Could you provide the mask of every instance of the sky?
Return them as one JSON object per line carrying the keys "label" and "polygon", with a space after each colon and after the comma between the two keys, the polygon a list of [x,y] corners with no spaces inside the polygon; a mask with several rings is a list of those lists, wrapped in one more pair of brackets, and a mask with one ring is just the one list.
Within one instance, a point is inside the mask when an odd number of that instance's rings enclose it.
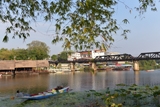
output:
{"label": "sky", "polygon": [[[116,8],[116,12],[114,16],[118,21],[120,23],[125,18],[129,20],[129,24],[125,25],[120,25],[124,28],[130,29],[131,31],[127,36],[127,40],[126,40],[122,37],[120,32],[116,33],[118,34],[112,35],[115,40],[113,44],[110,49],[106,50],[109,52],[118,52],[122,54],[125,53],[130,54],[134,56],[138,56],[140,53],[147,52],[160,52],[160,45],[159,47],[160,41],[160,3],[157,3],[158,11],[154,12],[153,12],[149,10],[142,16],[138,16],[138,12],[137,12],[133,9],[131,13],[129,13],[129,9],[125,9],[127,8],[122,4],[118,5]],[[25,40],[17,38],[13,39],[9,36],[9,41],[6,43],[2,42],[3,38],[5,34],[5,29],[8,25],[1,22],[0,23],[0,49],[2,48],[6,48],[10,49],[15,48],[27,48],[27,44],[28,44],[35,40],[41,41],[47,44],[50,48],[50,55],[57,54],[63,51],[62,45],[62,41],[56,44],[52,44],[51,42],[53,38],[53,33],[54,25],[51,23],[47,23],[43,21],[39,21],[41,22],[32,23],[32,27],[35,28],[36,32],[30,32],[30,37],[29,37],[24,41]],[[138,3],[134,2],[129,2],[129,0],[125,0],[125,2],[128,6],[133,7],[138,5]],[[136,18],[134,17],[137,16]]]}

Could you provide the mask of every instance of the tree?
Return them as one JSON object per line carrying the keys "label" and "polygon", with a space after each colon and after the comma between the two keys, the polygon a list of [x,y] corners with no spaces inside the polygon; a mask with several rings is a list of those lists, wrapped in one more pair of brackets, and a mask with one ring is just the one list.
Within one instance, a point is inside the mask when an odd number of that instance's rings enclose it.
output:
{"label": "tree", "polygon": [[4,48],[1,48],[0,51],[0,60],[9,60],[14,58],[12,57],[13,55],[12,51],[9,50]]}
{"label": "tree", "polygon": [[28,55],[29,59],[36,60],[42,60],[46,58],[49,58],[49,48],[45,43],[38,41],[32,41],[31,43],[27,44],[28,48],[27,47],[28,53]]}
{"label": "tree", "polygon": [[68,56],[72,54],[73,52],[74,54],[74,52],[70,50],[71,51],[65,51],[61,52],[58,56],[58,60],[64,60],[64,61],[68,60]]}
{"label": "tree", "polygon": [[[10,26],[6,28],[6,33],[4,37],[3,41],[7,42],[9,38],[9,34],[13,34],[13,38],[16,36],[25,39],[30,35],[29,33],[31,30],[36,31],[31,27],[31,22],[35,21],[43,17],[45,21],[54,21],[56,26],[55,31],[56,36],[53,38],[52,43],[56,43],[63,40],[63,45],[64,49],[70,49],[73,47],[78,50],[82,50],[89,49],[94,47],[98,47],[104,49],[108,48],[114,41],[114,38],[112,37],[117,31],[122,30],[122,34],[125,39],[130,31],[129,29],[121,29],[117,21],[113,16],[116,10],[116,5],[121,3],[131,11],[133,9],[125,4],[124,0],[0,0],[0,20],[5,23],[10,23]],[[155,12],[156,8],[155,2],[159,0],[138,0],[140,5],[134,8],[139,12],[140,16],[141,15],[146,12],[149,7]],[[123,23],[127,24],[129,21],[124,18]]]}
{"label": "tree", "polygon": [[58,56],[58,60],[60,60],[67,61],[68,57],[68,53],[69,54],[67,51],[65,51],[61,52]]}
{"label": "tree", "polygon": [[51,58],[52,60],[56,61],[58,58],[58,56],[56,55],[52,55]]}
{"label": "tree", "polygon": [[140,70],[141,69],[146,70],[155,68],[156,66],[156,61],[154,60],[141,60],[143,61],[139,61]]}
{"label": "tree", "polygon": [[29,56],[28,55],[28,51],[25,49],[15,49],[14,52],[15,50],[14,54],[15,52],[14,56],[16,60],[28,60]]}

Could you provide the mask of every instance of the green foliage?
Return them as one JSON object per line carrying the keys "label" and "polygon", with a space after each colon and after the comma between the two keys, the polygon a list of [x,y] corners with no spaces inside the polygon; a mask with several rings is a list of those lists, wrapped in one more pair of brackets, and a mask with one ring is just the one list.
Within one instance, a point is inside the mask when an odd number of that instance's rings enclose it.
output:
{"label": "green foliage", "polygon": [[138,86],[134,84],[135,85],[128,86],[124,84],[119,84],[116,89],[111,89],[107,88],[106,90],[100,91],[92,90],[81,92],[70,92],[65,94],[61,94],[41,101],[29,101],[18,104],[17,103],[16,107],[24,106],[22,107],[29,107],[27,106],[33,107],[45,104],[46,107],[46,105],[49,107],[158,107],[159,103],[158,104],[159,99],[154,95],[159,95],[159,86],[152,87],[148,86]]}
{"label": "green foliage", "polygon": [[0,48],[0,60],[9,60],[14,59],[14,54],[13,56],[14,52],[7,49],[2,48],[1,50]]}
{"label": "green foliage", "polygon": [[139,4],[140,3],[139,7],[136,8],[136,9],[139,13],[140,15],[146,12],[149,6],[152,11],[156,11],[157,10],[156,5],[156,1],[154,0],[139,0]]}
{"label": "green foliage", "polygon": [[160,90],[156,91],[153,93],[154,98],[155,97],[156,97],[160,95]]}
{"label": "green foliage", "polygon": [[58,56],[58,60],[60,60],[67,61],[68,57],[72,52],[73,51],[65,51],[61,52]]}
{"label": "green foliage", "polygon": [[15,59],[18,60],[28,60],[29,57],[28,52],[26,49],[16,49],[14,55]]}
{"label": "green foliage", "polygon": [[158,63],[159,65],[160,61],[160,60],[155,60],[157,64]]}
{"label": "green foliage", "polygon": [[56,55],[52,55],[51,58],[52,60],[56,61],[58,58],[58,56]]}
{"label": "green foliage", "polygon": [[28,48],[27,49],[29,54],[29,58],[35,60],[42,60],[46,58],[49,58],[49,54],[48,56],[49,52],[49,48],[45,43],[38,41],[32,41],[31,43],[27,44]]}
{"label": "green foliage", "polygon": [[[36,20],[42,18],[46,21],[50,21],[55,22],[55,32],[56,36],[53,38],[52,43],[56,43],[63,40],[63,45],[64,49],[71,49],[72,47],[78,50],[83,50],[90,49],[94,47],[100,48],[102,49],[106,49],[110,47],[114,41],[113,35],[117,33],[120,29],[122,31],[122,35],[127,40],[127,34],[131,31],[128,29],[123,29],[119,24],[116,19],[112,16],[116,11],[117,7],[116,6],[121,3],[126,7],[130,7],[124,2],[120,0],[0,0],[0,20],[4,23],[9,23],[5,33],[3,41],[6,42],[9,40],[9,35],[12,34],[14,39],[17,36],[25,40],[29,35],[30,31],[36,31],[31,27],[31,22],[36,22]],[[157,11],[155,4],[157,0],[139,0],[139,5],[135,8],[141,16],[149,7],[153,11]],[[127,24],[130,22],[125,18],[121,21],[125,24]],[[131,11],[132,11],[132,8],[127,8]],[[36,56],[31,58],[37,58]]]}
{"label": "green foliage", "polygon": [[156,68],[156,64],[155,60],[141,60],[143,61],[139,61],[139,65],[141,70],[145,70],[152,69]]}
{"label": "green foliage", "polygon": [[49,58],[49,48],[45,43],[38,41],[35,41],[31,42],[29,45],[28,43],[28,48],[26,49],[19,49],[21,48],[15,49],[10,49],[12,50],[4,49],[5,48],[0,49],[0,60],[15,60],[13,59],[18,60],[42,60],[46,58]]}

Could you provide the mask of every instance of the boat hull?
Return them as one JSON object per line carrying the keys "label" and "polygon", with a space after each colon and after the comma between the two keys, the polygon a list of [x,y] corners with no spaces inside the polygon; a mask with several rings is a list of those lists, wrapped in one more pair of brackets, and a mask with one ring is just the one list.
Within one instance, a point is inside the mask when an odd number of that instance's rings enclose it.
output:
{"label": "boat hull", "polygon": [[50,91],[48,91],[41,93],[33,95],[25,96],[21,97],[22,99],[35,100],[39,100],[48,98],[54,96],[58,94],[65,93],[69,91],[69,87],[66,87],[64,88],[54,92]]}

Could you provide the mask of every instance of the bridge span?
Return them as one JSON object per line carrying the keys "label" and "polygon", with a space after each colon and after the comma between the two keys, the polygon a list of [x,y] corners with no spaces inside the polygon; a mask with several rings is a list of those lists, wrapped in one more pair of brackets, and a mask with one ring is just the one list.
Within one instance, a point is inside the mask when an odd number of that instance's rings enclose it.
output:
{"label": "bridge span", "polygon": [[94,59],[78,59],[71,61],[62,60],[54,61],[49,61],[50,64],[55,64],[57,65],[59,63],[71,63],[72,65],[71,69],[74,70],[74,67],[75,63],[91,63],[93,69],[96,70],[96,62],[102,62],[117,61],[129,61],[133,62],[134,68],[135,71],[139,70],[139,66],[138,61],[141,60],[156,60],[160,59],[160,52],[145,52],[147,53],[142,53],[137,57],[135,57],[130,54],[126,54],[110,55],[98,56]]}

